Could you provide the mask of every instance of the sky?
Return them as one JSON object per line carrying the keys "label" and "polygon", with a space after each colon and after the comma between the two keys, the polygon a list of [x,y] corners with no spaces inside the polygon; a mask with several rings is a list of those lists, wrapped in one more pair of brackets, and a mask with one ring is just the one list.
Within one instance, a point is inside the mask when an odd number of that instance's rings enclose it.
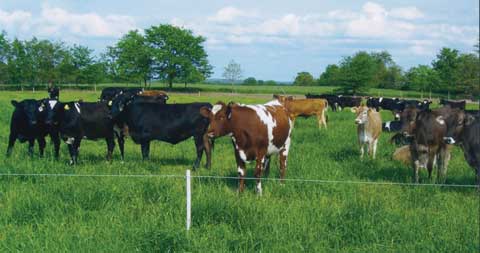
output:
{"label": "sky", "polygon": [[311,0],[282,1],[270,0],[255,1],[245,0],[237,1],[199,0],[153,1],[147,0],[125,1],[102,0],[64,1],[48,0],[44,1],[30,0],[0,0],[0,30],[5,30],[10,38],[30,39],[34,36],[41,39],[61,40],[69,44],[81,44],[94,49],[96,54],[104,52],[106,47],[114,44],[123,34],[134,29],[142,30],[153,25],[168,23],[192,30],[194,34],[203,36],[207,39],[204,45],[214,69],[213,78],[220,78],[226,65],[233,60],[241,65],[244,78],[252,76],[258,79],[284,81],[292,81],[298,72],[307,71],[317,78],[328,64],[336,64],[345,56],[352,55],[359,50],[374,51],[388,50],[396,62],[405,70],[419,64],[430,64],[442,47],[451,47],[463,52],[472,52],[479,38],[479,0],[458,0],[453,2],[444,0],[412,1],[355,1],[351,0],[333,1]]}

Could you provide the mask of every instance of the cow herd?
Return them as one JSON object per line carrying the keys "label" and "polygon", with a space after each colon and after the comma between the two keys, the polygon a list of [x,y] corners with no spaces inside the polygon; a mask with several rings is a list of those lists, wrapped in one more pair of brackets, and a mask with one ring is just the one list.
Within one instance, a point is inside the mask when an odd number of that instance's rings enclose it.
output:
{"label": "cow herd", "polygon": [[[41,157],[43,156],[46,143],[45,138],[49,135],[53,143],[55,159],[59,157],[60,139],[67,144],[72,165],[78,163],[80,143],[84,139],[92,140],[105,139],[107,146],[107,160],[111,160],[116,140],[123,161],[125,137],[129,136],[135,143],[140,145],[143,159],[148,159],[151,141],[156,140],[176,144],[192,137],[196,148],[196,159],[193,165],[194,170],[198,168],[204,152],[206,156],[206,168],[210,167],[214,139],[223,136],[229,136],[232,141],[240,182],[238,190],[243,191],[246,172],[246,162],[255,161],[256,191],[261,194],[262,188],[260,179],[263,173],[268,174],[272,155],[279,154],[281,182],[285,175],[292,131],[297,116],[316,116],[320,128],[327,127],[326,111],[329,106],[334,112],[349,106],[356,115],[357,133],[361,157],[367,152],[375,159],[378,140],[382,131],[397,132],[392,139],[405,145],[397,150],[394,155],[395,159],[406,160],[414,169],[414,179],[418,183],[418,170],[422,167],[427,168],[431,177],[432,167],[437,166],[439,177],[445,175],[450,155],[450,144],[461,145],[468,163],[475,169],[478,181],[480,178],[480,120],[477,111],[465,111],[465,104],[452,101],[442,101],[444,108],[429,110],[430,101],[405,100],[388,98],[367,98],[366,105],[362,105],[362,97],[306,94],[307,99],[296,99],[292,97],[274,95],[274,99],[266,104],[256,105],[248,105],[231,102],[227,104],[220,102],[215,104],[203,103],[169,104],[167,93],[160,91],[150,91],[134,88],[107,88],[103,90],[98,102],[86,102],[82,101],[60,102],[58,89],[53,88],[49,90],[49,98],[39,100],[27,99],[19,102],[11,101],[15,108],[12,116],[7,156],[11,154],[15,141],[28,142],[28,154],[33,155],[34,141],[38,142]],[[379,110],[391,110],[396,120],[382,123]]]}

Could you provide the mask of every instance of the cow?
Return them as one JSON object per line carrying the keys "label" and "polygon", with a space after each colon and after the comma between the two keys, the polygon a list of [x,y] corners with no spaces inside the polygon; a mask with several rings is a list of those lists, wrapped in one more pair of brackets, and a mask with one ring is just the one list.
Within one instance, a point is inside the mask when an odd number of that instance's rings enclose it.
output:
{"label": "cow", "polygon": [[474,169],[477,179],[477,183],[480,187],[480,115],[474,115],[462,112],[460,112],[454,125],[454,127],[450,127],[447,132],[447,135],[444,139],[447,144],[456,144],[460,146],[464,152],[464,156],[468,164]]}
{"label": "cow", "polygon": [[59,142],[58,135],[55,135],[49,132],[47,126],[43,123],[46,116],[46,105],[43,100],[28,99],[18,102],[14,100],[10,101],[15,108],[11,118],[9,141],[6,156],[10,156],[15,143],[17,139],[21,142],[29,141],[28,154],[33,157],[33,149],[35,140],[37,140],[39,147],[39,151],[41,158],[44,154],[44,150],[46,145],[45,136],[50,133],[50,136],[54,144],[55,152],[55,158],[58,158],[59,150]]}
{"label": "cow", "polygon": [[58,100],[59,98],[59,88],[54,86],[48,88],[49,99]]}
{"label": "cow", "polygon": [[395,150],[392,156],[392,159],[396,161],[400,162],[405,165],[410,165],[412,160],[411,159],[410,145],[403,145]]}
{"label": "cow", "polygon": [[212,144],[206,134],[209,123],[209,120],[203,117],[200,113],[200,107],[212,108],[212,104],[206,103],[174,104],[167,104],[152,102],[147,102],[139,100],[137,96],[130,94],[121,94],[113,100],[111,111],[111,115],[116,125],[120,128],[127,126],[129,130],[129,135],[135,143],[141,145],[142,157],[145,160],[149,158],[150,144],[151,140],[157,140],[167,142],[172,144],[176,144],[189,138],[193,137],[195,144],[197,157],[193,166],[193,170],[198,168],[204,151],[207,158],[206,167],[211,168],[211,148]]}
{"label": "cow", "polygon": [[146,90],[138,94],[138,96],[143,97],[152,98],[152,99],[164,104],[165,104],[169,97],[166,92],[162,91],[152,90]]}
{"label": "cow", "polygon": [[402,128],[402,122],[398,120],[394,121],[390,121],[382,123],[382,131],[389,132],[399,132]]}
{"label": "cow", "polygon": [[94,140],[101,139],[105,139],[107,144],[107,160],[111,162],[115,143],[114,138],[117,137],[119,147],[122,161],[124,160],[124,137],[121,131],[115,132],[113,122],[110,115],[110,107],[108,102],[57,102],[48,112],[49,123],[58,127],[61,137],[68,146],[70,157],[69,165],[74,165],[78,163],[79,149],[82,139]]}
{"label": "cow", "polygon": [[341,111],[343,109],[341,108],[352,107],[359,107],[361,103],[362,99],[362,97],[348,96],[339,95],[338,98],[338,106]]}
{"label": "cow", "polygon": [[319,95],[307,93],[305,96],[308,99],[323,99],[327,100],[328,104],[332,109],[332,111],[337,111],[337,109],[339,101],[339,97],[336,95],[325,94]]}
{"label": "cow", "polygon": [[382,131],[382,122],[381,117],[379,112],[364,105],[359,107],[351,107],[352,112],[356,113],[355,125],[357,123],[357,129],[358,141],[360,148],[360,158],[363,158],[365,146],[367,146],[367,150],[374,160],[375,159],[378,139]]}
{"label": "cow", "polygon": [[276,99],[285,107],[289,114],[291,121],[295,122],[296,117],[301,116],[310,116],[314,115],[317,117],[319,128],[323,126],[327,129],[326,114],[326,109],[328,105],[327,100],[323,99],[294,99],[290,95],[289,97],[277,95],[272,96]]}
{"label": "cow", "polygon": [[215,138],[227,135],[231,136],[234,149],[239,178],[239,192],[243,192],[244,188],[244,178],[246,174],[245,167],[245,163],[249,161],[256,161],[255,173],[254,174],[257,179],[256,184],[256,192],[260,195],[262,194],[261,177],[263,169],[268,175],[271,155],[275,154],[279,154],[280,168],[280,179],[282,183],[286,173],[288,153],[290,146],[290,137],[293,124],[284,106],[277,99],[262,105],[245,105],[232,103],[226,104],[222,102],[216,103],[213,108],[203,107],[201,110],[202,115],[210,120],[210,125],[208,129],[208,137]]}
{"label": "cow", "polygon": [[439,104],[445,106],[450,106],[452,108],[457,108],[465,110],[466,106],[466,102],[465,100],[457,101],[452,100],[440,99],[440,100]]}
{"label": "cow", "polygon": [[139,94],[143,92],[144,90],[141,88],[133,88],[115,87],[108,87],[103,89],[100,97],[100,101],[107,102],[112,100],[117,96],[126,92],[133,94]]}
{"label": "cow", "polygon": [[432,170],[436,162],[437,172],[437,181],[442,183],[445,179],[446,173],[448,167],[448,163],[450,159],[450,151],[448,146],[445,142],[445,138],[449,129],[453,127],[458,120],[458,113],[460,110],[447,107],[431,111],[431,110],[422,111],[418,110],[411,115],[416,114],[415,120],[405,122],[406,127],[402,130],[411,140],[410,148],[415,181],[417,184],[419,180],[418,172],[420,168],[427,168],[429,177],[431,179]]}
{"label": "cow", "polygon": [[373,108],[377,111],[380,111],[381,105],[381,101],[383,101],[383,98],[368,97],[366,103],[367,107],[372,108]]}

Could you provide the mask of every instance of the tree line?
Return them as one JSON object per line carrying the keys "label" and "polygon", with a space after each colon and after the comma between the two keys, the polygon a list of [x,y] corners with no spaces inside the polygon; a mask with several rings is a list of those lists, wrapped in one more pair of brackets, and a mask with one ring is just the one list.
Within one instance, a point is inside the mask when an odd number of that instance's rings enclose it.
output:
{"label": "tree line", "polygon": [[51,84],[92,84],[106,82],[121,82],[140,83],[146,86],[150,80],[164,80],[171,87],[174,82],[189,83],[203,81],[211,75],[212,67],[208,61],[208,56],[203,46],[205,38],[201,36],[196,36],[189,30],[166,24],[153,26],[141,32],[137,30],[131,31],[118,40],[116,44],[108,47],[105,52],[97,56],[93,54],[93,49],[80,45],[70,46],[63,42],[55,42],[33,38],[29,40],[20,40],[16,38],[10,41],[5,31],[0,34],[0,84],[23,84],[28,85]]}
{"label": "tree line", "polygon": [[308,72],[298,72],[293,85],[306,86],[336,86],[340,87],[338,91],[350,94],[356,94],[365,92],[370,88],[384,88],[406,90],[415,90],[428,93],[434,92],[474,98],[480,96],[480,72],[479,45],[477,44],[473,53],[460,53],[458,50],[449,48],[442,48],[430,65],[420,65],[412,67],[406,71],[397,65],[388,51],[376,52],[370,52],[361,51],[351,56],[344,57],[338,64],[329,64],[317,80]]}

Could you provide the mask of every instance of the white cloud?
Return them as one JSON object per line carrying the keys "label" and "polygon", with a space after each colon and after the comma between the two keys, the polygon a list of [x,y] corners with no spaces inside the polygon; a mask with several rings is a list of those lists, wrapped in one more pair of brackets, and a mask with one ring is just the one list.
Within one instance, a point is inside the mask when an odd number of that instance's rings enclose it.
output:
{"label": "white cloud", "polygon": [[3,29],[7,29],[7,30],[11,29],[13,30],[18,29],[22,31],[28,29],[30,22],[31,24],[32,14],[28,12],[22,10],[18,10],[10,12],[4,11],[0,9],[0,25]]}
{"label": "white cloud", "polygon": [[407,7],[395,8],[390,11],[390,16],[397,18],[411,20],[417,19],[425,17],[425,15],[417,8],[413,6],[409,7]]}
{"label": "white cloud", "polygon": [[259,14],[255,11],[246,11],[230,6],[228,6],[218,10],[216,14],[207,18],[210,21],[216,22],[223,23],[231,22],[238,18],[250,18],[255,17]]}

